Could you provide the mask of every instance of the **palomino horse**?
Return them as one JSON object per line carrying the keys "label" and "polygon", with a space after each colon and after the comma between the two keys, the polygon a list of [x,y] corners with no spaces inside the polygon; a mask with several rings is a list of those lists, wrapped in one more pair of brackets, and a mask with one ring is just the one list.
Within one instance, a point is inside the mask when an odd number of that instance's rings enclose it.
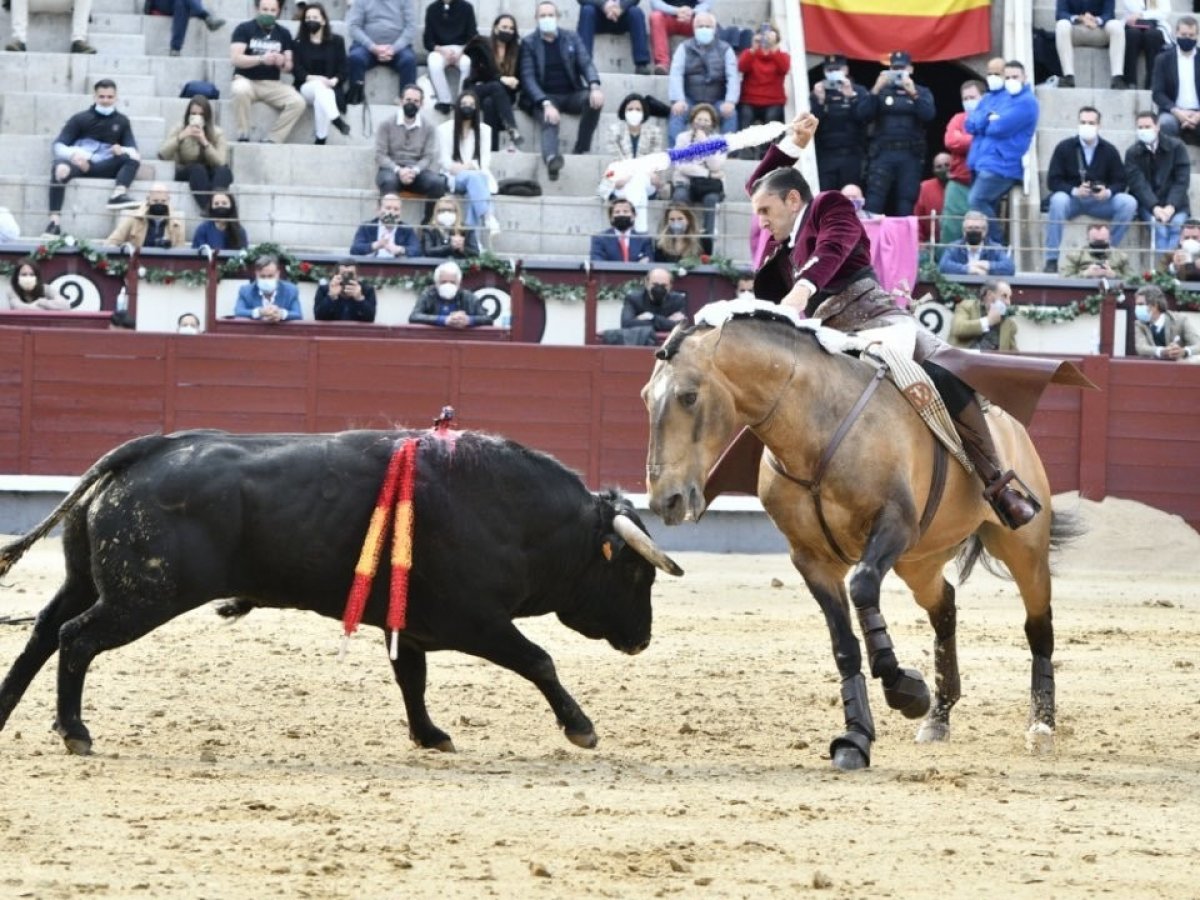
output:
{"label": "palomino horse", "polygon": [[[717,459],[740,429],[747,426],[767,447],[758,470],[757,493],[767,513],[789,542],[791,560],[821,607],[829,629],[839,674],[846,730],[831,743],[831,760],[840,770],[868,767],[875,733],[861,667],[862,655],[848,616],[851,600],[866,642],[871,674],[881,680],[887,704],[910,718],[925,717],[917,733],[917,741],[941,741],[949,735],[949,713],[961,694],[956,649],[955,589],[943,576],[944,565],[961,552],[966,572],[983,551],[1005,563],[1020,589],[1026,611],[1025,632],[1033,655],[1029,740],[1031,750],[1052,750],[1055,711],[1049,554],[1054,541],[1072,536],[1074,526],[1066,517],[1043,510],[1016,532],[1001,524],[981,494],[979,478],[952,461],[942,481],[935,474],[936,439],[901,393],[888,381],[868,395],[879,368],[868,361],[823,349],[812,332],[782,322],[741,317],[719,326],[678,327],[657,355],[659,360],[642,394],[651,418],[647,470],[650,507],[669,525],[700,518],[705,508],[705,482]],[[920,673],[900,667],[879,608],[880,582],[891,568],[903,579],[933,624],[936,685],[933,703]],[[1024,426],[994,405],[986,415],[1002,460],[1019,473],[1036,497],[1048,502],[1050,491],[1045,472]],[[848,595],[844,579],[853,566]]]}

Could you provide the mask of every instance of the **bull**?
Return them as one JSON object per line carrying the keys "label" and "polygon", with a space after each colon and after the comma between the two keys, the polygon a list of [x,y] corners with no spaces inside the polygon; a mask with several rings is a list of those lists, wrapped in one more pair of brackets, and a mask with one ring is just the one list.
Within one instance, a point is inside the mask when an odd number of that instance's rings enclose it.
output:
{"label": "bull", "polygon": [[[616,491],[589,493],[579,476],[550,456],[493,436],[463,431],[453,442],[422,432],[351,431],[324,435],[236,435],[210,430],[135,438],[99,459],[51,514],[24,537],[0,549],[0,576],[61,520],[66,579],[36,620],[26,645],[0,686],[0,730],[43,665],[59,651],[55,729],[71,753],[89,754],[93,741],[81,715],[83,681],[97,654],[132,642],[179,615],[212,600],[226,599],[218,612],[235,617],[258,607],[303,609],[340,619],[382,478],[399,439],[420,435],[413,499],[415,513],[406,625],[394,643],[393,671],[402,694],[411,739],[419,747],[453,751],[452,738],[432,722],[425,704],[427,651],[454,650],[484,658],[529,680],[541,691],[570,742],[589,749],[598,742],[592,723],[561,683],[550,655],[518,631],[514,619],[553,613],[569,628],[632,655],[646,648],[651,636],[651,592],[657,568],[678,576],[683,572],[647,535],[627,498]],[[391,566],[385,553],[366,605],[362,623],[384,628]]]}

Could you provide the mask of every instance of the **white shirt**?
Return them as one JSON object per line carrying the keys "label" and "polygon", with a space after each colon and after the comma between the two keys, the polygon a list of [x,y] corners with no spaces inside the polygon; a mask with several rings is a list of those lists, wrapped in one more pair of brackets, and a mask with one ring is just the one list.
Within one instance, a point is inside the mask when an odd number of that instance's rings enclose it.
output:
{"label": "white shirt", "polygon": [[[453,163],[454,120],[451,118],[437,126],[437,132],[440,168],[446,176],[450,178],[450,168]],[[498,185],[490,170],[491,154],[491,128],[485,123],[480,122],[480,136],[482,141],[479,164],[480,170],[486,174],[490,190],[494,195],[498,190]],[[476,135],[472,132],[460,138],[460,155],[464,164],[474,160],[475,154]]]}
{"label": "white shirt", "polygon": [[1197,95],[1195,83],[1195,70],[1196,50],[1189,54],[1185,54],[1177,50],[1176,55],[1178,65],[1179,83],[1179,90],[1176,100],[1176,106],[1182,109],[1191,110],[1200,109],[1200,99]]}

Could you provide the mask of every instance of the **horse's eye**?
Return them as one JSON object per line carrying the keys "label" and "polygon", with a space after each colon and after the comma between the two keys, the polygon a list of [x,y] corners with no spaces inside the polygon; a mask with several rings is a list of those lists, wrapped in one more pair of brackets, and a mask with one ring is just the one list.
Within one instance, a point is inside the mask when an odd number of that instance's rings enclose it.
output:
{"label": "horse's eye", "polygon": [[681,405],[685,408],[690,408],[694,406],[697,400],[697,391],[686,391],[678,394],[678,399]]}

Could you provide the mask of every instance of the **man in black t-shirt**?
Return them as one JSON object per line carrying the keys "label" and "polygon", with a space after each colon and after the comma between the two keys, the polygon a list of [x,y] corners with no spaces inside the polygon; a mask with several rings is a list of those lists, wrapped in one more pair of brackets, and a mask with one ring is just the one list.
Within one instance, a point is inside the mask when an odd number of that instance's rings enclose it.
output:
{"label": "man in black t-shirt", "polygon": [[240,24],[233,31],[231,41],[231,60],[235,68],[231,91],[236,116],[239,141],[249,141],[251,107],[254,102],[263,102],[280,112],[267,140],[272,143],[284,143],[306,106],[305,100],[292,86],[281,81],[281,73],[292,71],[292,38],[289,32],[277,23],[280,7],[279,0],[257,0],[257,14],[254,19]]}

